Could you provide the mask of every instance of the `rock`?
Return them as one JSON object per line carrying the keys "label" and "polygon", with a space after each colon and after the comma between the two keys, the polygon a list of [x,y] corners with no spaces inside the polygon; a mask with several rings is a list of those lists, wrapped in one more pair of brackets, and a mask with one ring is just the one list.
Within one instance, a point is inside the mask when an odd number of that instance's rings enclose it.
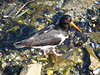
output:
{"label": "rock", "polygon": [[[75,11],[76,15],[80,15],[85,12],[87,12],[85,11],[89,8],[90,9],[93,5],[93,0],[64,0],[67,1],[63,4],[65,4],[63,8],[63,9],[67,9],[65,8],[69,9],[73,9]],[[68,14],[72,16],[74,19],[74,14],[73,16],[72,11],[67,12],[65,13]]]}
{"label": "rock", "polygon": [[92,41],[94,41],[96,43],[100,43],[100,32],[90,32],[92,33],[87,33],[88,37],[92,39]]}
{"label": "rock", "polygon": [[86,48],[90,56],[91,63],[89,67],[90,70],[95,70],[100,67],[100,61],[96,55],[95,54],[92,48],[88,45],[87,44]]}
{"label": "rock", "polygon": [[92,72],[94,73],[92,74],[96,74],[97,75],[98,74],[99,75],[100,71],[100,68],[98,68]]}
{"label": "rock", "polygon": [[3,10],[2,9],[3,17],[6,18],[14,18],[16,15],[16,13],[19,5],[21,8],[22,3],[20,1],[19,3],[15,4],[17,3],[10,3],[6,5],[2,8]]}
{"label": "rock", "polygon": [[20,75],[41,75],[41,71],[42,65],[38,64],[31,64],[26,66],[21,70]]}

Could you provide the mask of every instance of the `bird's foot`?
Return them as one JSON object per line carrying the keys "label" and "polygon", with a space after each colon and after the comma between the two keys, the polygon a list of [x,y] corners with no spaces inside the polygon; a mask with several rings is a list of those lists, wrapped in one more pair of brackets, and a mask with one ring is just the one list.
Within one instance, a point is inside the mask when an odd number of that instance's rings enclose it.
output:
{"label": "bird's foot", "polygon": [[58,56],[62,56],[63,54],[56,53],[55,55]]}
{"label": "bird's foot", "polygon": [[49,53],[51,51],[49,50],[45,53]]}
{"label": "bird's foot", "polygon": [[[52,49],[52,50],[55,55],[58,56],[62,56],[63,54],[56,53],[55,48]],[[46,54],[50,52],[50,51],[49,49],[46,53],[46,50],[44,50],[44,54],[47,58],[48,55]]]}
{"label": "bird's foot", "polygon": [[55,48],[52,49],[52,50],[55,55],[58,56],[62,56],[63,54],[56,53]]}

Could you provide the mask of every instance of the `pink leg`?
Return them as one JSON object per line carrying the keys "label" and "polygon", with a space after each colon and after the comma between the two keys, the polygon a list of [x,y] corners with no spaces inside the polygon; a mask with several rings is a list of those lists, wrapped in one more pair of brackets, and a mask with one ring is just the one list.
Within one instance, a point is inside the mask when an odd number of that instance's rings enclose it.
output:
{"label": "pink leg", "polygon": [[62,56],[63,54],[56,53],[55,48],[52,49],[52,50],[55,55],[58,56]]}
{"label": "pink leg", "polygon": [[44,48],[44,55],[47,56],[46,50]]}
{"label": "pink leg", "polygon": [[51,51],[49,50],[45,53],[49,53]]}

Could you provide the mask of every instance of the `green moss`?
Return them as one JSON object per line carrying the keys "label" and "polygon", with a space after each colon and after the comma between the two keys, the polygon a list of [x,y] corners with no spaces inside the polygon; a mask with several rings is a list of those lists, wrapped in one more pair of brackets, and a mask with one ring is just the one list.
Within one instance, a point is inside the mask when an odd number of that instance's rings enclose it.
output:
{"label": "green moss", "polygon": [[14,26],[14,27],[7,30],[6,31],[7,34],[9,31],[15,31],[21,27],[17,26]]}
{"label": "green moss", "polygon": [[72,66],[70,65],[66,66],[66,67],[63,72],[63,75],[70,75],[70,73],[69,73]]}

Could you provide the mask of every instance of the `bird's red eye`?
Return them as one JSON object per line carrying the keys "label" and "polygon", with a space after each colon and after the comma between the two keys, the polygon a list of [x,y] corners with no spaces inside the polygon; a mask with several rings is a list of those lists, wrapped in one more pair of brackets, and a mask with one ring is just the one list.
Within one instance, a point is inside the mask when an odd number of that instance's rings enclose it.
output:
{"label": "bird's red eye", "polygon": [[65,20],[68,21],[70,20]]}

